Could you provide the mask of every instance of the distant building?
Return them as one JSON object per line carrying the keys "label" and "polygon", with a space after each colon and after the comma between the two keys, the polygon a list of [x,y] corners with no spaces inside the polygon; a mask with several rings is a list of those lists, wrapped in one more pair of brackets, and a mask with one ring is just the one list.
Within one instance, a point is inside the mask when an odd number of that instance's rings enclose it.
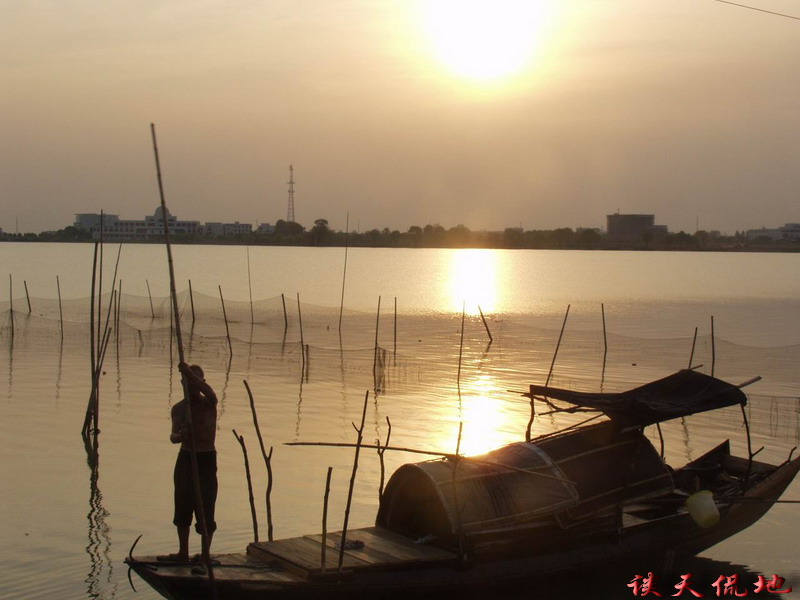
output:
{"label": "distant building", "polygon": [[655,216],[652,214],[624,214],[616,213],[611,215],[607,215],[607,236],[609,240],[623,242],[639,242],[644,240],[649,236],[663,235],[667,233],[667,226],[655,224]]}
{"label": "distant building", "polygon": [[[152,216],[147,216],[142,220],[121,220],[118,215],[90,213],[81,213],[75,215],[74,227],[91,233],[93,239],[99,240],[102,220],[103,239],[107,241],[145,241],[149,239],[157,239],[164,236],[164,219],[161,206],[158,206]],[[180,221],[167,210],[167,226],[171,235],[233,235],[252,232],[252,225],[237,223],[207,223],[203,225],[198,221]]]}
{"label": "distant building", "polygon": [[746,236],[748,240],[756,240],[760,238],[765,238],[774,241],[796,241],[800,240],[800,223],[787,223],[782,227],[774,229],[770,228],[753,229],[746,232]]}
{"label": "distant building", "polygon": [[264,235],[275,234],[275,226],[268,223],[261,223],[255,231],[256,234]]}
{"label": "distant building", "polygon": [[215,237],[252,234],[252,224],[242,224],[238,222],[232,223],[208,222],[205,224],[203,233],[208,236]]}

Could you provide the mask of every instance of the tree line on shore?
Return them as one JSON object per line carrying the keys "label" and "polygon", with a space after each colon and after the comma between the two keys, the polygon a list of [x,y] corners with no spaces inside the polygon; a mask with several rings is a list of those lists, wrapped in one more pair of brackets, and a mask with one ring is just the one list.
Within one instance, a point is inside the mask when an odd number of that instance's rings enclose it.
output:
{"label": "tree line on shore", "polygon": [[[229,244],[334,247],[447,248],[542,249],[628,250],[799,251],[800,242],[783,240],[777,241],[765,237],[750,239],[742,231],[730,236],[701,230],[691,234],[683,232],[671,233],[643,234],[640,239],[624,240],[612,240],[596,229],[580,228],[560,228],[549,230],[524,230],[520,228],[507,228],[502,231],[473,231],[463,225],[457,225],[448,229],[438,224],[429,224],[422,227],[414,225],[404,232],[387,228],[344,232],[331,229],[326,219],[317,219],[309,230],[299,223],[277,220],[273,232],[209,237],[204,235],[174,235],[171,240],[175,243]],[[38,233],[13,234],[5,233],[0,236],[1,241],[74,242],[89,242],[93,240],[91,232],[69,226],[61,230]],[[146,240],[124,240],[128,242],[161,242],[158,238],[151,237]]]}

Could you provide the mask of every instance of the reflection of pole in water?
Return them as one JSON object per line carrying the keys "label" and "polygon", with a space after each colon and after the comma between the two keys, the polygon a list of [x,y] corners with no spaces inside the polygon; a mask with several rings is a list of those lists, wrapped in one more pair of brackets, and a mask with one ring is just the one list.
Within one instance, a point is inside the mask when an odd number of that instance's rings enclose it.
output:
{"label": "reflection of pole in water", "polygon": [[9,290],[10,308],[9,313],[10,317],[11,339],[13,343],[13,340],[15,331],[14,328],[14,320],[13,297],[13,281],[12,276],[13,275],[9,274]]}
{"label": "reflection of pole in water", "polygon": [[608,349],[606,321],[605,317],[604,304],[601,303],[602,326],[603,328],[603,338],[604,348],[603,359],[601,375],[600,390],[601,394],[603,392],[607,360]]}
{"label": "reflection of pole in water", "polygon": [[101,598],[106,596],[102,588],[104,571],[106,573],[105,582],[112,586],[110,597],[115,597],[116,585],[112,584],[113,578],[113,563],[111,559],[111,542],[109,534],[110,530],[106,520],[110,513],[103,507],[103,497],[99,487],[99,449],[97,436],[93,436],[92,441],[86,440],[87,462],[90,468],[90,482],[89,509],[87,515],[88,528],[87,533],[88,542],[86,547],[86,551],[90,559],[90,567],[85,581],[87,585],[87,597],[92,598]]}

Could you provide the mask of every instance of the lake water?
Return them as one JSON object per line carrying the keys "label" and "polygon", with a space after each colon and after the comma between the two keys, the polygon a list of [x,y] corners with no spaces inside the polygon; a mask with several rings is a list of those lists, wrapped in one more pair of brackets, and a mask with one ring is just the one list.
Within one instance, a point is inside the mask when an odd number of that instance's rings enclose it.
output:
{"label": "lake water", "polygon": [[[351,422],[359,420],[365,394],[369,390],[366,440],[386,439],[390,417],[392,445],[453,452],[460,422],[464,425],[462,449],[471,455],[523,438],[530,408],[516,392],[546,380],[568,304],[570,313],[551,377],[554,385],[585,390],[621,391],[692,364],[737,384],[759,374],[763,380],[747,388],[754,445],[764,460],[783,461],[800,437],[800,254],[768,254],[349,249],[344,279],[345,249],[211,246],[175,246],[174,253],[186,359],[201,364],[221,400],[217,438],[220,490],[214,552],[242,551],[253,536],[242,454],[232,429],[246,437],[253,473],[262,540],[266,535],[264,508],[265,471],[258,451],[244,379],[253,390],[266,443],[274,447],[273,508],[276,538],[319,532],[326,467],[334,467],[330,512],[331,527],[341,522],[352,463],[352,450],[284,446],[291,441],[354,442]],[[0,384],[6,417],[0,423],[0,478],[2,486],[0,597],[32,599],[157,598],[135,575],[137,595],[130,589],[123,560],[134,538],[143,535],[136,552],[152,554],[174,551],[171,474],[176,450],[169,442],[169,410],[182,396],[179,376],[170,366],[178,357],[170,336],[167,263],[163,246],[133,245],[122,247],[116,280],[122,279],[119,327],[111,336],[100,388],[99,469],[93,479],[80,433],[90,389],[89,316],[93,244],[0,244],[0,260],[14,289],[0,303]],[[708,551],[690,568],[716,575],[736,573],[752,583],[758,574],[779,574],[800,591],[798,505],[776,505],[757,525]],[[728,409],[665,424],[667,460],[677,465],[729,437],[738,452],[746,447],[740,411]],[[377,456],[369,451],[361,460],[350,523],[355,527],[373,523],[380,472]],[[629,579],[601,583],[587,582],[573,597],[630,597]],[[104,319],[118,246],[104,247]],[[387,452],[387,473],[419,456]],[[548,431],[571,421],[567,416],[535,423],[535,433]],[[800,500],[800,483],[796,481],[783,497]],[[479,313],[481,307],[493,338],[491,345]],[[467,312],[461,344],[461,307]],[[667,596],[675,582],[664,583]]]}

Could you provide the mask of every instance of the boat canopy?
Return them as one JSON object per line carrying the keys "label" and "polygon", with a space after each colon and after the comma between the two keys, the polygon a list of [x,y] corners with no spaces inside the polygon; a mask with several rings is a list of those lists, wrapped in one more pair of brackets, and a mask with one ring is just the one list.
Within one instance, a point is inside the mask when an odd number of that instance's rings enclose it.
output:
{"label": "boat canopy", "polygon": [[596,514],[615,510],[622,500],[640,499],[663,494],[673,490],[673,482],[668,469],[648,439],[639,430],[621,433],[610,420],[602,423],[567,432],[543,441],[514,443],[481,456],[429,461],[403,465],[393,474],[383,493],[376,524],[406,535],[421,537],[429,535],[445,538],[462,533],[467,536],[500,533],[544,523],[558,523],[564,528]]}
{"label": "boat canopy", "polygon": [[740,388],[716,378],[691,370],[682,370],[667,377],[621,393],[587,393],[536,385],[531,386],[530,395],[565,401],[577,406],[594,409],[604,413],[621,427],[640,427],[676,418],[747,402],[747,398]]}

